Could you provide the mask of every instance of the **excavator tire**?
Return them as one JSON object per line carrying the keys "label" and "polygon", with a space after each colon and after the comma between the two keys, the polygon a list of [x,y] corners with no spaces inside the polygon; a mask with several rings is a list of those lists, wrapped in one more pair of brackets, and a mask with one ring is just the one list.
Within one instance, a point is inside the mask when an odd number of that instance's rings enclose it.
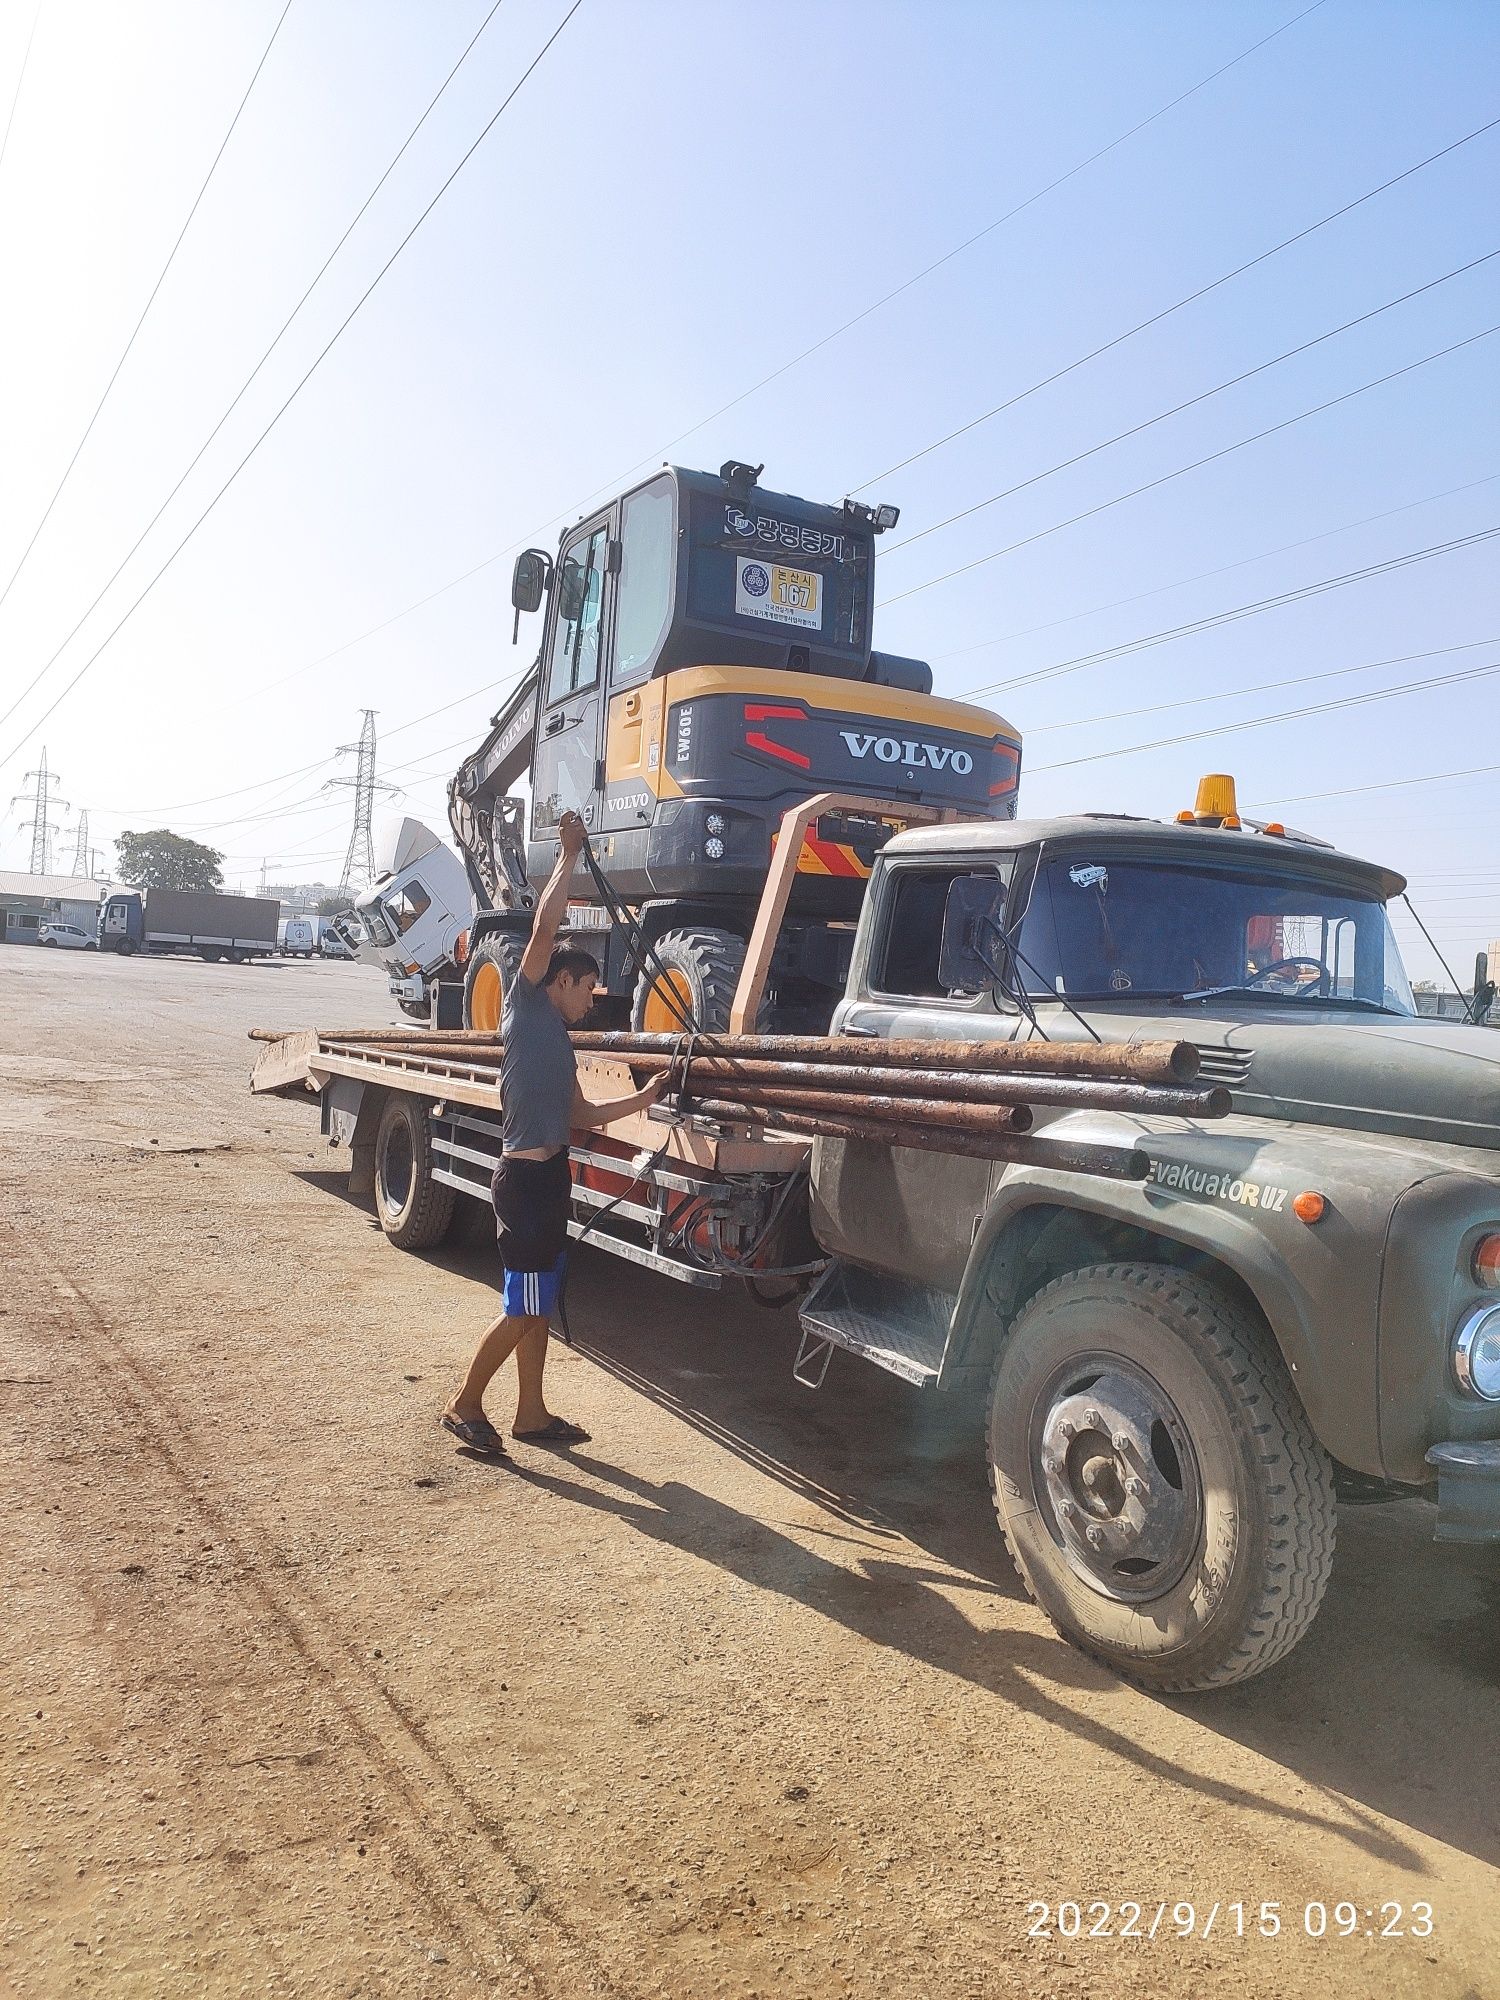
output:
{"label": "excavator tire", "polygon": [[632,1027],[636,1032],[685,1033],[684,1014],[706,1033],[728,1032],[731,1008],[747,949],[743,938],[720,929],[698,928],[664,933],[656,942],[655,955],[661,967],[645,966],[638,978],[632,1008]]}
{"label": "excavator tire", "polygon": [[517,974],[524,942],[505,936],[493,935],[483,939],[471,951],[465,973],[463,1004],[463,1026],[499,1035],[505,985]]}

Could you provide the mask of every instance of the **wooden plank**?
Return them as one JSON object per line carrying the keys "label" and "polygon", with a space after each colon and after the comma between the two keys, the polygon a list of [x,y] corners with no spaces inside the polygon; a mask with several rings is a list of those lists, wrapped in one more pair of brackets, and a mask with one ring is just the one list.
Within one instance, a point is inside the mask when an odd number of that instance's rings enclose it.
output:
{"label": "wooden plank", "polygon": [[321,1089],[321,1084],[314,1072],[314,1059],[319,1073],[327,1067],[318,1055],[319,1036],[315,1031],[301,1031],[284,1036],[267,1046],[254,1065],[251,1080],[252,1091],[257,1094],[293,1094]]}

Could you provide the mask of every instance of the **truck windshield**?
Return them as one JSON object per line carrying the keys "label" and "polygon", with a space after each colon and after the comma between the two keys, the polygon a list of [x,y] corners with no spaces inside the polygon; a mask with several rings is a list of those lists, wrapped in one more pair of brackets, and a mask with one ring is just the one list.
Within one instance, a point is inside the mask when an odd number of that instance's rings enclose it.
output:
{"label": "truck windshield", "polygon": [[1208,997],[1219,992],[1253,996],[1278,1003],[1372,1007],[1412,1016],[1416,1008],[1383,901],[1316,880],[1213,867],[1196,867],[1077,851],[1042,861],[1018,936],[1022,976],[1029,992],[1087,999]]}

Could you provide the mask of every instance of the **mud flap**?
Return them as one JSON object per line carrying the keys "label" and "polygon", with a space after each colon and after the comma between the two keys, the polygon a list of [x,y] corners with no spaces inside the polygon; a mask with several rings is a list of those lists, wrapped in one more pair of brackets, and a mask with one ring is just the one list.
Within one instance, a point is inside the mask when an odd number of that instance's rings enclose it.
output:
{"label": "mud flap", "polygon": [[1436,1541],[1472,1544],[1500,1544],[1500,1441],[1482,1442],[1445,1442],[1432,1447],[1426,1454],[1426,1462],[1436,1468],[1438,1475]]}

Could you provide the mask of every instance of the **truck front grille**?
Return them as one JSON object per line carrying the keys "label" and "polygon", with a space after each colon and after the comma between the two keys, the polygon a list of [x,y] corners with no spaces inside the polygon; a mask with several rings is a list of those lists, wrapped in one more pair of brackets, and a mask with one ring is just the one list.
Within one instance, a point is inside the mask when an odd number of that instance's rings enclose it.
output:
{"label": "truck front grille", "polygon": [[1249,1075],[1254,1059],[1254,1051],[1218,1045],[1193,1044],[1198,1050],[1201,1059],[1200,1076],[1205,1083],[1220,1084],[1231,1087],[1242,1085]]}

